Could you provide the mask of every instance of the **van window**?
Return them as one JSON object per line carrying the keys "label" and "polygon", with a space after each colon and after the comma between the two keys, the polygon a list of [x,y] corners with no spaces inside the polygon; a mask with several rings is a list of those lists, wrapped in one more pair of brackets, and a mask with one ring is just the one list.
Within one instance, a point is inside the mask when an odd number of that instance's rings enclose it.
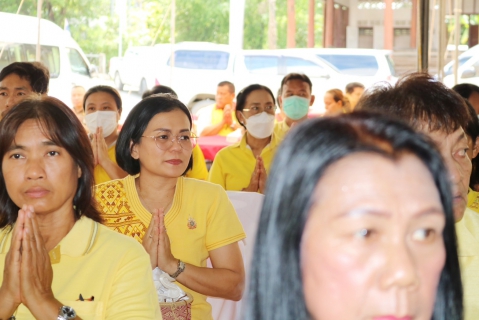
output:
{"label": "van window", "polygon": [[[36,61],[36,45],[11,43],[8,44],[0,43],[0,52],[4,47],[0,60],[0,70],[14,62],[31,62]],[[50,73],[50,78],[58,78],[60,71],[60,62],[59,47],[45,46],[41,45],[41,62],[46,66]]]}
{"label": "van window", "polygon": [[346,55],[324,54],[317,54],[317,56],[325,60],[333,65],[338,69],[344,74],[362,76],[374,76],[378,71],[379,67],[375,56],[371,55]]}
{"label": "van window", "polygon": [[[179,50],[175,52],[174,67],[180,68],[195,69],[225,70],[227,69],[229,57],[229,53],[221,51],[183,50]],[[171,66],[171,57],[168,61],[168,65]]]}
{"label": "van window", "polygon": [[279,56],[266,56],[262,55],[258,56],[248,56],[250,55],[244,57],[245,66],[249,72],[255,74],[276,75],[278,74],[279,60]]}
{"label": "van window", "polygon": [[90,76],[88,65],[85,62],[80,54],[76,49],[68,48],[67,49],[68,55],[71,67],[71,71],[74,73],[83,75],[88,76]]}
{"label": "van window", "polygon": [[312,61],[300,58],[294,57],[283,57],[286,65],[286,70],[285,74],[294,73],[302,73],[306,74],[310,77],[319,77],[323,76],[327,73],[323,67],[317,64]]}

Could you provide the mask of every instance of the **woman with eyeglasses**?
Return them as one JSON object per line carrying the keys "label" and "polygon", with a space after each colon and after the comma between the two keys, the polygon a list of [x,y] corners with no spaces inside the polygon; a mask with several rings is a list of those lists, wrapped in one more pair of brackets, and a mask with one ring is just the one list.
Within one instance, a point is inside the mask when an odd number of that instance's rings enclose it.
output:
{"label": "woman with eyeglasses", "polygon": [[[192,150],[196,141],[195,135],[191,132],[192,120],[188,109],[178,100],[169,96],[151,96],[139,102],[131,111],[124,124],[117,143],[116,154],[118,165],[130,175],[125,178],[111,181],[96,186],[95,196],[106,225],[116,231],[134,238],[142,244],[150,256],[152,270],[157,267],[174,278],[182,289],[193,296],[192,319],[212,319],[211,307],[206,300],[206,296],[211,296],[234,300],[241,299],[244,286],[244,268],[241,254],[237,242],[245,237],[245,233],[233,207],[224,190],[220,187],[211,183],[183,177],[192,165]],[[214,268],[206,268],[206,262],[209,257]]]}
{"label": "woman with eyeglasses", "polygon": [[265,86],[257,84],[253,84],[243,89],[237,96],[236,115],[240,123],[247,130],[241,141],[223,149],[217,154],[210,170],[209,181],[221,185],[225,190],[257,192],[264,193],[267,177],[271,163],[280,140],[273,135],[275,120],[275,112],[276,108],[274,96],[270,89]]}

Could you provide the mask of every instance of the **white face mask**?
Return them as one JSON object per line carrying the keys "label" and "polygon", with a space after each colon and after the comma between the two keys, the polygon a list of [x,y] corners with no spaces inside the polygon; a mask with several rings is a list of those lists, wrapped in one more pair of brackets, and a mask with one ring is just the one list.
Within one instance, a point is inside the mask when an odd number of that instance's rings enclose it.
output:
{"label": "white face mask", "polygon": [[274,130],[274,126],[275,116],[267,113],[263,111],[262,113],[252,116],[245,120],[246,121],[245,125],[249,133],[254,137],[259,139],[263,139],[271,136]]}
{"label": "white face mask", "polygon": [[96,133],[97,127],[103,127],[103,137],[107,137],[113,133],[117,128],[118,124],[117,119],[118,112],[114,111],[98,111],[93,113],[85,115],[85,122],[88,129],[91,133]]}

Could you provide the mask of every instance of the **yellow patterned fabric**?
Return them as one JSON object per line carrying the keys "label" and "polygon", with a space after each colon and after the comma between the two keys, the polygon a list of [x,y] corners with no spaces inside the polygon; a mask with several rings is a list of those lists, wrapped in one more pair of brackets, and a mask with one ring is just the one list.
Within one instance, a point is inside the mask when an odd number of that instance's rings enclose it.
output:
{"label": "yellow patterned fabric", "polygon": [[288,132],[289,132],[290,128],[287,124],[285,120],[284,120],[280,122],[276,122],[274,128],[274,137],[275,135],[279,142],[280,141],[284,140],[285,137]]}
{"label": "yellow patterned fabric", "polygon": [[464,320],[475,320],[479,319],[479,215],[475,212],[468,208],[466,208],[463,218],[455,224],[456,233],[458,242],[458,254],[461,271],[461,276],[463,284],[464,300],[464,309],[465,313]]}
{"label": "yellow patterned fabric", "polygon": [[[142,319],[146,320],[162,318],[153,281],[150,260],[143,247],[131,239],[113,232],[106,227],[84,216],[74,226],[70,231],[49,254],[56,257],[51,260],[53,271],[52,291],[56,299],[66,306],[71,306],[82,319],[97,320],[113,319],[118,320]],[[3,280],[5,258],[10,247],[12,235],[9,228],[0,229],[0,284]],[[16,319],[26,320],[35,319],[25,305],[21,304],[15,313]],[[94,297],[94,301],[79,301],[80,294],[85,298]]]}
{"label": "yellow patterned fabric", "polygon": [[[200,267],[206,267],[206,262],[210,251],[241,240],[246,236],[238,217],[226,193],[220,186],[200,180],[180,177],[177,182],[175,193],[172,205],[165,217],[165,223],[170,240],[172,253],[174,257],[187,263]],[[151,213],[142,205],[135,186],[135,177],[129,176],[123,179],[114,180],[95,186],[95,196],[105,221],[105,225],[118,232],[134,238],[139,242],[141,242],[151,220]],[[194,299],[192,307],[192,320],[212,320],[211,307],[206,300],[206,296],[193,291],[179,283],[177,283],[183,290],[193,295]]]}

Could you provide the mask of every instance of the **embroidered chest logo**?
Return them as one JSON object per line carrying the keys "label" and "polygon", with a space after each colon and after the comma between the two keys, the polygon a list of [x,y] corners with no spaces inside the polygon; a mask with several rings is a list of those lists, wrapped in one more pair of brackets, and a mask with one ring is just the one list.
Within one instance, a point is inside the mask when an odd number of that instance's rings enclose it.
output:
{"label": "embroidered chest logo", "polygon": [[197,227],[196,222],[191,216],[188,218],[187,227],[190,229],[195,229]]}

